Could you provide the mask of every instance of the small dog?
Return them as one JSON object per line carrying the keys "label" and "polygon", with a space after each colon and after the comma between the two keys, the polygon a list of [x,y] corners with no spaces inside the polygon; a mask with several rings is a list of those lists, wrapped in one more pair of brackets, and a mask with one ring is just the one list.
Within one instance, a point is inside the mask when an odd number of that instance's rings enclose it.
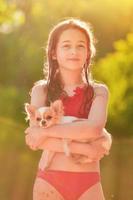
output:
{"label": "small dog", "polygon": [[[60,124],[74,122],[84,120],[84,119],[79,118],[71,116],[64,116],[64,108],[61,100],[57,100],[50,104],[50,107],[41,107],[37,109],[36,107],[30,104],[26,103],[25,106],[25,110],[27,114],[27,116],[26,120],[28,120],[30,119],[33,126],[41,126],[39,127],[47,128],[51,126],[56,124]],[[71,154],[70,152],[69,145],[71,141],[82,142],[89,143],[93,141],[87,140],[75,140],[65,139],[66,138],[62,139],[63,143],[64,151],[66,155],[67,156],[71,156],[73,160],[77,163],[84,163],[91,162],[93,161],[86,156],[77,154]],[[46,150],[45,152],[47,156],[46,157],[44,169],[48,169],[49,166],[55,154],[55,152],[53,152]],[[108,151],[111,145],[112,144],[106,143],[108,142],[103,142],[103,147]]]}
{"label": "small dog", "polygon": [[36,107],[30,104],[26,103],[25,106],[25,110],[27,114],[26,120],[27,120],[31,119],[33,124],[33,126],[39,126],[45,128],[47,128],[53,125],[58,124],[61,120],[62,116],[64,115],[63,106],[61,102],[59,101],[61,100],[56,100],[55,102],[51,103],[50,107],[41,107],[37,109]]}

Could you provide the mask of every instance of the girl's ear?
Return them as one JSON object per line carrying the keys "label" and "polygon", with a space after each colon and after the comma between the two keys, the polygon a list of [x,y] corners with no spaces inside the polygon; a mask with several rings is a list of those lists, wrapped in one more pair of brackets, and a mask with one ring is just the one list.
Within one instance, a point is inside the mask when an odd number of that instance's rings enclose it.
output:
{"label": "girl's ear", "polygon": [[35,117],[35,113],[36,107],[30,104],[26,103],[25,104],[25,110],[28,116],[28,118],[32,118]]}

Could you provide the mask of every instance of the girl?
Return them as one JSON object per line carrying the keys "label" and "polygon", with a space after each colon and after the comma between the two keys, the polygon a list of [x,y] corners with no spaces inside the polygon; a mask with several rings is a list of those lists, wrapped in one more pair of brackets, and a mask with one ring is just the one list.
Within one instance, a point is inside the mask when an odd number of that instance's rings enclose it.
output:
{"label": "girl", "polygon": [[[89,25],[83,21],[76,19],[69,19],[61,22],[54,27],[49,36],[47,48],[47,61],[48,73],[47,84],[43,80],[38,82],[32,89],[31,96],[31,104],[40,107],[45,105],[49,105],[51,101],[58,99],[62,100],[64,107],[65,115],[75,116],[81,118],[85,118],[87,120],[66,124],[55,125],[46,129],[39,127],[32,127],[32,121],[30,121],[30,127],[26,129],[26,142],[32,150],[43,149],[42,157],[39,163],[39,167],[34,185],[33,196],[33,200],[104,200],[103,192],[100,181],[100,175],[99,160],[107,153],[102,145],[103,140],[108,140],[111,145],[111,140],[106,133],[106,130],[104,129],[107,117],[108,91],[107,85],[95,83],[90,77],[90,65],[92,57],[95,55],[95,50],[93,36]],[[71,142],[69,146],[71,153],[86,155],[94,161],[81,164],[75,163],[72,158],[66,156],[63,149],[62,138],[75,139],[94,139],[101,136],[103,136],[101,140],[100,139],[88,144],[77,142]],[[57,152],[48,170],[44,170],[44,164],[46,156],[45,153],[45,149]]]}

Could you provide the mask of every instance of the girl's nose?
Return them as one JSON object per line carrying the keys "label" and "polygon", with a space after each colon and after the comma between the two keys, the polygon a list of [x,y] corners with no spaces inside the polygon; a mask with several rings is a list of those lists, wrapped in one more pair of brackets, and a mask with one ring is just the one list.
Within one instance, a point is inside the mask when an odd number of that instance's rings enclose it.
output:
{"label": "girl's nose", "polygon": [[76,48],[72,48],[71,51],[72,56],[73,55],[77,54],[77,49]]}

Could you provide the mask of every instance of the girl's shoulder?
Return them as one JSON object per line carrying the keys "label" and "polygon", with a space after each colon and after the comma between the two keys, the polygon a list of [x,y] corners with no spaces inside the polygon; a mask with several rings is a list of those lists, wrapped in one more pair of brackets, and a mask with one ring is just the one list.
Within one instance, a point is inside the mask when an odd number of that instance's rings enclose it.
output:
{"label": "girl's shoulder", "polygon": [[97,96],[101,95],[107,97],[109,96],[109,91],[108,87],[105,83],[101,83],[93,82],[92,86],[93,86],[95,96]]}
{"label": "girl's shoulder", "polygon": [[31,104],[33,101],[33,104],[38,104],[38,106],[41,105],[39,106],[43,106],[43,105],[46,100],[47,96],[47,85],[45,80],[40,80],[36,82],[35,82],[33,87],[32,87],[30,92],[31,100]]}
{"label": "girl's shoulder", "polygon": [[36,82],[35,82],[32,88],[31,89],[31,96],[34,92],[35,93],[39,95],[43,94],[47,92],[47,84],[45,80],[40,80]]}

